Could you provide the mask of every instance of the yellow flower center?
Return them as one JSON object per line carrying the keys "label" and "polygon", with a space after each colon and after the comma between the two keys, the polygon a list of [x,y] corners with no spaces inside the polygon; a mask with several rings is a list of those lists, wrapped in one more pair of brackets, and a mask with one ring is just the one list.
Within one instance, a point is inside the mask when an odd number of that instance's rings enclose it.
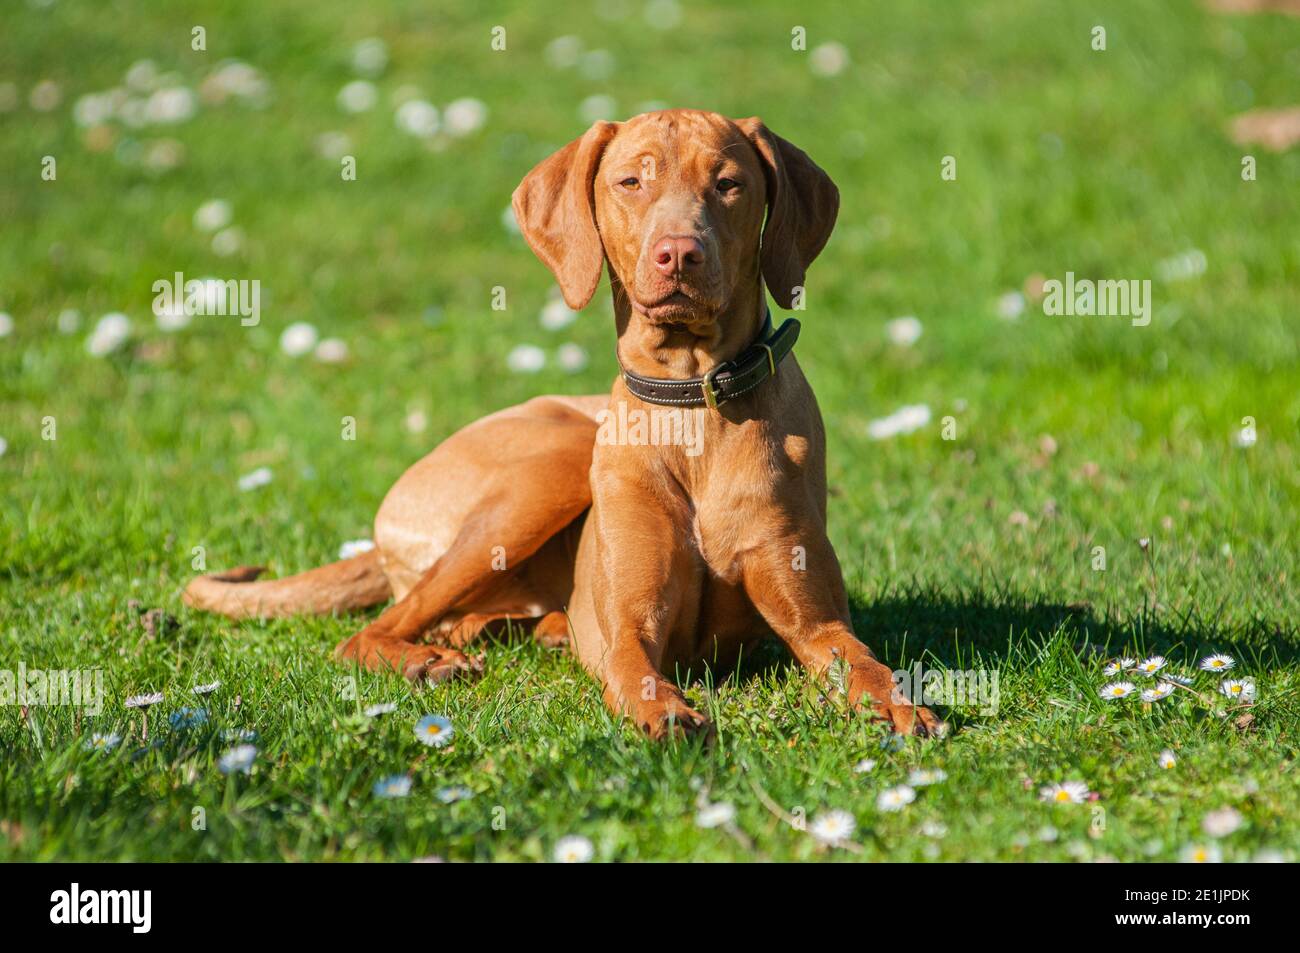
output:
{"label": "yellow flower center", "polygon": [[1057,791],[1056,798],[1057,802],[1065,802],[1070,800],[1070,796],[1069,792],[1065,790]]}

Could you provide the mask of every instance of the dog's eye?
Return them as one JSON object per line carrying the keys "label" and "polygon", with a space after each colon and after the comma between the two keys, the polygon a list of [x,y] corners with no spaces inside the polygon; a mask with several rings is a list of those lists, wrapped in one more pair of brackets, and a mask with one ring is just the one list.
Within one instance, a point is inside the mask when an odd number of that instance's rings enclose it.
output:
{"label": "dog's eye", "polygon": [[634,177],[630,177],[623,180],[619,183],[623,188],[630,190],[636,190],[640,188],[640,183],[638,179]]}
{"label": "dog's eye", "polygon": [[740,183],[732,179],[724,178],[719,180],[716,186],[717,191],[723,194],[727,194],[739,188]]}

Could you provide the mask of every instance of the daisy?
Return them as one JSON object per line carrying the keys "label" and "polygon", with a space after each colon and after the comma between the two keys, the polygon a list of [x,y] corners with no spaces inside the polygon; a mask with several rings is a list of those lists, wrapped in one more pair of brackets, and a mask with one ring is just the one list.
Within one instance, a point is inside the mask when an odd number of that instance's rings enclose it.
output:
{"label": "daisy", "polygon": [[372,790],[376,797],[385,798],[398,798],[405,797],[409,794],[412,782],[409,776],[400,774],[384,777],[375,783]]}
{"label": "daisy", "polygon": [[222,737],[224,741],[231,742],[251,742],[256,740],[258,736],[256,731],[250,729],[234,728],[223,730]]}
{"label": "daisy", "polygon": [[935,838],[941,838],[945,836],[948,829],[942,822],[931,819],[924,822],[919,831],[925,836]]}
{"label": "daisy", "polygon": [[364,715],[368,717],[373,718],[396,711],[397,707],[396,703],[390,702],[379,703],[368,706],[364,711]]}
{"label": "daisy", "polygon": [[454,729],[450,720],[442,716],[430,714],[423,717],[417,722],[414,729],[416,737],[421,743],[436,747],[442,747],[450,742],[454,734]]}
{"label": "daisy", "polygon": [[1207,846],[1197,845],[1190,845],[1183,850],[1181,857],[1183,863],[1217,863],[1221,861],[1221,852],[1217,845],[1212,844]]}
{"label": "daisy", "polygon": [[861,759],[854,767],[855,773],[870,773],[875,769],[877,762],[873,759]]}
{"label": "daisy", "polygon": [[709,829],[729,825],[735,820],[736,810],[733,804],[726,802],[719,802],[705,805],[698,810],[695,821],[698,827]]}
{"label": "daisy", "polygon": [[172,728],[179,731],[187,730],[203,724],[207,720],[208,714],[206,709],[201,708],[183,707],[172,713],[169,718]]}
{"label": "daisy", "polygon": [[939,783],[947,779],[947,773],[941,769],[915,769],[909,775],[908,784],[914,787],[918,787],[931,785]]}
{"label": "daisy", "polygon": [[1231,657],[1225,654],[1216,654],[1207,657],[1201,661],[1199,666],[1201,670],[1208,671],[1225,671],[1235,666],[1235,660]]}
{"label": "daisy", "polygon": [[856,827],[856,821],[852,814],[841,810],[835,810],[820,814],[815,818],[808,832],[819,842],[832,846],[840,845],[851,837]]}
{"label": "daisy", "polygon": [[467,787],[461,786],[453,786],[439,789],[435,793],[435,797],[441,802],[445,804],[450,804],[471,798],[473,794],[472,790]]}
{"label": "daisy", "polygon": [[1040,788],[1039,795],[1041,801],[1060,804],[1080,804],[1086,801],[1090,793],[1087,785],[1080,781],[1068,781],[1063,783],[1048,785]]}
{"label": "daisy", "polygon": [[1161,678],[1166,681],[1174,683],[1180,686],[1189,687],[1194,684],[1194,679],[1185,675],[1166,672]]}
{"label": "daisy", "polygon": [[560,839],[555,845],[553,852],[553,860],[558,863],[585,863],[591,861],[594,855],[594,849],[590,839],[580,835],[569,835]]}
{"label": "daisy", "polygon": [[213,681],[213,682],[201,685],[192,686],[192,692],[197,695],[207,695],[213,693],[221,685],[220,681]]}
{"label": "daisy", "polygon": [[369,539],[359,539],[342,543],[339,550],[339,560],[345,560],[369,551],[373,550],[375,545],[373,541]]}
{"label": "daisy", "polygon": [[880,792],[877,799],[877,808],[882,811],[891,812],[900,811],[915,800],[915,792],[913,788],[907,785],[899,785]]}
{"label": "daisy", "polygon": [[262,466],[245,475],[240,477],[237,484],[240,491],[247,492],[265,486],[273,481],[273,471],[268,467]]}
{"label": "daisy", "polygon": [[318,333],[315,327],[307,322],[294,322],[285,328],[280,337],[280,347],[285,354],[292,357],[297,357],[312,351],[318,342]]}
{"label": "daisy", "polygon": [[1150,656],[1137,665],[1137,672],[1146,675],[1152,675],[1166,666],[1166,659],[1162,656]]}
{"label": "daisy", "polygon": [[1134,668],[1137,664],[1136,660],[1131,658],[1120,658],[1107,664],[1103,670],[1103,675],[1107,677],[1111,677],[1127,670]]}
{"label": "daisy", "polygon": [[1151,702],[1158,701],[1167,697],[1173,693],[1175,689],[1174,685],[1166,681],[1160,681],[1155,687],[1143,690],[1140,697],[1143,702]]}
{"label": "daisy", "polygon": [[1256,694],[1256,688],[1254,682],[1248,679],[1225,679],[1220,686],[1219,691],[1226,696],[1244,701],[1253,701]]}
{"label": "daisy", "polygon": [[85,743],[86,750],[97,751],[109,751],[115,748],[121,742],[121,736],[116,733],[94,733]]}
{"label": "daisy", "polygon": [[1240,828],[1244,821],[1244,817],[1238,811],[1231,807],[1225,807],[1210,812],[1202,819],[1202,828],[1209,837],[1220,838],[1230,835]]}
{"label": "daisy", "polygon": [[125,707],[130,708],[147,708],[155,704],[161,703],[164,699],[164,694],[160,692],[156,693],[141,694],[128,697],[125,702]]}
{"label": "daisy", "polygon": [[250,772],[257,753],[256,747],[250,744],[243,744],[230,749],[223,754],[218,763],[219,770],[224,774],[229,774],[242,772],[246,774]]}
{"label": "daisy", "polygon": [[1113,682],[1103,687],[1100,692],[1101,697],[1105,699],[1119,699],[1127,697],[1133,693],[1136,689],[1134,685],[1130,682]]}
{"label": "daisy", "polygon": [[1177,760],[1173,751],[1169,749],[1165,749],[1160,753],[1157,764],[1163,769],[1171,769],[1176,766]]}

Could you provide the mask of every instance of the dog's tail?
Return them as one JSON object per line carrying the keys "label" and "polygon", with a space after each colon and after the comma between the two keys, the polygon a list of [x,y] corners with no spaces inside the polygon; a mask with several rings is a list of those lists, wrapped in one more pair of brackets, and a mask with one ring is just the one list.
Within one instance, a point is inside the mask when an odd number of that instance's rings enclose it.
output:
{"label": "dog's tail", "polygon": [[378,550],[373,549],[361,554],[282,579],[256,581],[264,567],[239,567],[230,571],[199,576],[190,582],[183,595],[183,601],[189,606],[235,618],[277,617],[301,614],[326,614],[371,606],[387,600],[393,593],[382,567]]}

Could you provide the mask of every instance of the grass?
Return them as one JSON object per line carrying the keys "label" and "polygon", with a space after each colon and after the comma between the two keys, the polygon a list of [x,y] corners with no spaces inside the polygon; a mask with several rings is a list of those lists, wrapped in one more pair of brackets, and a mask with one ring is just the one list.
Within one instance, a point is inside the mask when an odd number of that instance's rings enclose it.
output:
{"label": "grass", "polygon": [[[107,702],[97,717],[68,706],[0,706],[0,859],[546,859],[564,834],[589,836],[599,859],[1171,860],[1203,837],[1205,812],[1231,805],[1246,823],[1221,843],[1227,860],[1300,852],[1298,475],[1300,153],[1257,153],[1258,180],[1245,183],[1224,123],[1248,107],[1289,105],[1297,84],[1298,20],[1217,16],[1188,3],[875,4],[849,16],[839,4],[684,5],[672,31],[648,28],[636,1],[622,20],[516,2],[474,12],[467,5],[207,2],[119,2],[18,9],[0,36],[0,83],[16,82],[23,102],[0,116],[0,306],[16,323],[0,354],[0,669],[102,668]],[[485,678],[414,695],[399,679],[334,666],[327,653],[365,617],[235,623],[187,612],[178,600],[200,546],[209,568],[264,562],[283,575],[334,559],[341,541],[365,536],[387,486],[440,439],[481,414],[543,392],[600,392],[616,373],[606,292],[561,333],[537,325],[551,279],[501,220],[510,192],[530,165],[581,132],[580,101],[609,94],[623,116],[652,101],[762,117],[832,172],[845,202],[836,234],[813,270],[799,353],[828,423],[832,535],[853,594],[857,631],[890,665],[997,671],[998,711],[952,710],[953,737],[884,750],[881,730],[826,703],[780,647],[765,647],[729,676],[692,673],[687,689],[719,724],[717,746],[648,744],[606,714],[595,686],[573,660],[516,637],[488,647]],[[231,56],[260,68],[273,90],[265,106],[205,105],[187,123],[134,130],[112,122],[113,141],[97,152],[70,116],[78,95],[119,85],[129,64],[147,57],[191,87]],[[1162,653],[1183,668],[1210,651],[1229,651],[1261,690],[1247,729],[1185,692],[1150,707],[1097,697],[1107,657]],[[997,299],[1032,276],[1066,273],[1154,280],[1154,320],[997,315]],[[151,283],[175,272],[261,280],[262,324],[208,316],[171,335],[153,326]],[[434,151],[395,127],[389,95],[410,83],[437,104],[477,96],[491,111],[484,130]],[[356,40],[382,36],[391,54],[375,111],[346,116],[335,103]],[[349,343],[351,359],[335,366],[283,354],[278,335],[299,319]],[[591,356],[583,371],[505,372],[510,347],[574,342]],[[191,217],[211,197],[228,199],[247,240],[235,257],[217,257]],[[544,44],[567,33],[614,56],[607,79],[547,65]],[[827,851],[780,816],[853,812],[858,850]],[[850,50],[845,72],[819,78],[788,42],[794,25]],[[872,442],[866,423],[911,402],[930,405],[934,423],[910,436]],[[901,813],[877,811],[876,795],[922,765],[948,772]],[[132,318],[133,341],[105,359],[86,354],[89,326],[110,310]],[[166,726],[194,684],[218,680],[207,724],[186,733]],[[255,729],[259,754],[251,775],[221,775],[226,729]],[[1040,784],[1083,779],[1100,800],[1061,808],[1037,802]],[[314,143],[330,130],[349,136],[359,178],[347,183]],[[424,749],[411,727],[427,711],[453,719],[454,745]],[[694,824],[700,797],[735,804],[737,834]],[[898,314],[918,315],[925,333],[911,349],[889,344],[883,325]],[[179,167],[151,172],[137,160],[161,137],[184,147]],[[1206,256],[1203,275],[1165,281],[1159,264],[1192,248]],[[50,113],[31,110],[26,93],[43,77],[60,83],[64,101]],[[406,799],[374,798],[376,780],[409,771],[415,783]],[[164,690],[148,731],[123,699]],[[114,752],[84,750],[93,731],[124,735]],[[274,482],[240,493],[237,478],[265,465]],[[81,331],[60,335],[54,321],[65,308],[82,313]],[[145,608],[165,609],[179,624],[144,629]],[[1244,417],[1256,419],[1257,444],[1233,445]],[[447,806],[433,792],[462,784],[474,795]],[[189,50],[193,25],[206,26],[208,51]],[[507,26],[507,51],[490,51],[492,26]],[[958,158],[957,181],[940,180],[942,156]],[[360,710],[383,700],[398,711],[370,720]],[[1089,48],[1095,23],[1107,26],[1107,51]],[[43,155],[57,157],[58,179],[40,181]],[[490,310],[492,287],[507,288],[508,310]],[[356,440],[340,440],[342,417],[356,418]]]}

